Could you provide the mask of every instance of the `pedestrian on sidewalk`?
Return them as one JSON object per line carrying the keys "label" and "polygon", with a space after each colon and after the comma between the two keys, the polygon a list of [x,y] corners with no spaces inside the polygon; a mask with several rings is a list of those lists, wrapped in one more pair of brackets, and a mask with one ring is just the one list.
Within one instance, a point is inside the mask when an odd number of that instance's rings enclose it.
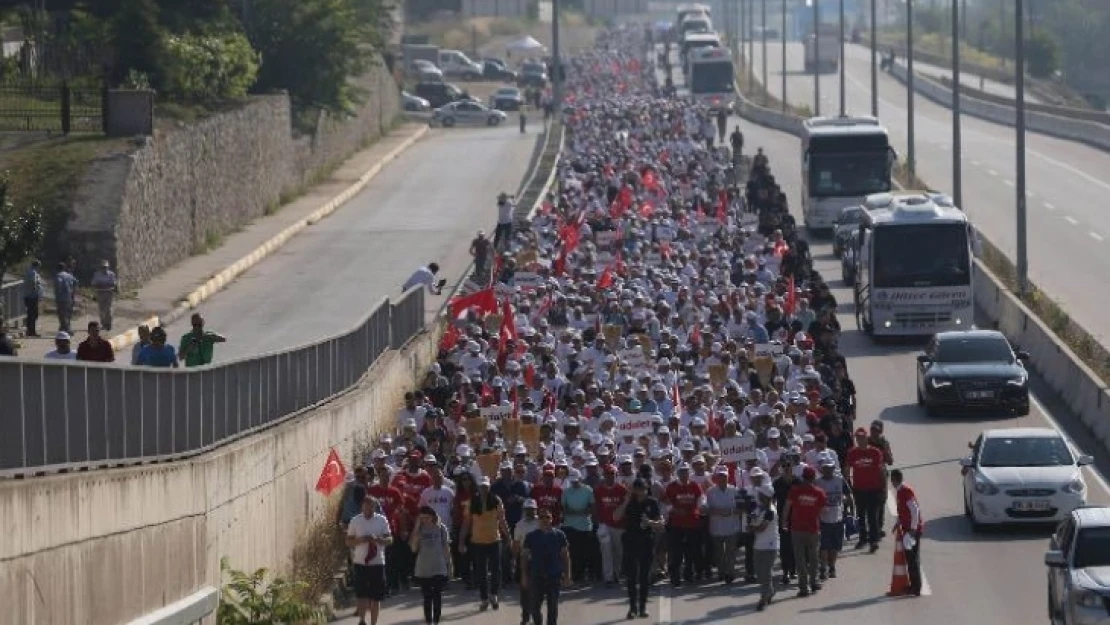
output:
{"label": "pedestrian on sidewalk", "polygon": [[393,538],[388,520],[380,512],[380,506],[375,498],[367,496],[362,501],[362,514],[353,518],[348,526],[346,544],[350,548],[353,565],[353,585],[357,601],[356,614],[359,618],[359,625],[366,625],[366,614],[370,613],[370,625],[377,625],[381,602],[385,596],[385,548],[392,544]]}
{"label": "pedestrian on sidewalk", "polygon": [[91,285],[95,291],[99,312],[100,323],[105,331],[112,331],[114,297],[118,292],[118,280],[116,274],[112,271],[108,260],[103,260],[100,267],[93,275]]}
{"label": "pedestrian on sidewalk", "polygon": [[509,242],[511,238],[513,221],[513,213],[515,209],[515,203],[506,193],[502,192],[497,198],[498,214],[497,224],[494,235],[494,247],[499,251],[503,249]]}
{"label": "pedestrian on sidewalk", "polygon": [[87,328],[89,337],[80,343],[77,350],[77,355],[76,359],[80,361],[91,362],[111,363],[115,361],[114,351],[110,343],[102,339],[100,332],[100,324],[96,321],[89,321]]}
{"label": "pedestrian on sidewalk", "polygon": [[553,512],[545,507],[538,512],[539,528],[525,537],[523,554],[524,562],[522,569],[522,587],[527,589],[532,599],[532,620],[534,625],[544,623],[542,613],[543,604],[546,600],[548,610],[546,625],[558,625],[558,603],[561,586],[570,585],[570,572],[571,566],[568,541],[563,532],[553,527]]}
{"label": "pedestrian on sidewalk", "polygon": [[59,322],[59,330],[68,334],[71,333],[71,323],[76,303],[77,280],[68,269],[67,264],[58,262],[54,285],[54,292],[56,311]]}
{"label": "pedestrian on sidewalk", "polygon": [[180,343],[179,354],[180,360],[184,361],[186,367],[193,367],[211,364],[214,354],[214,344],[226,342],[226,338],[220,334],[204,330],[205,321],[200,313],[194,313],[191,318],[192,330],[183,336]]}
{"label": "pedestrian on sidewalk", "polygon": [[58,360],[66,360],[73,361],[77,359],[77,354],[71,348],[71,337],[67,332],[61,331],[56,334],[55,339],[55,349],[44,355],[45,359]]}
{"label": "pedestrian on sidewalk", "polygon": [[41,262],[34,258],[23,278],[23,295],[26,312],[25,325],[28,337],[38,337],[37,326],[41,301],[44,295],[45,284],[40,274]]}
{"label": "pedestrian on sidewalk", "polygon": [[139,357],[143,348],[151,344],[151,330],[146,324],[138,326],[137,330],[138,340],[132,348],[131,361],[131,365],[139,365]]}
{"label": "pedestrian on sidewalk", "polygon": [[443,592],[450,575],[451,558],[450,553],[450,532],[442,522],[436,510],[429,506],[424,506],[419,509],[418,519],[410,537],[410,549],[416,554],[414,576],[422,590],[424,615],[426,625],[438,625],[441,621]]}

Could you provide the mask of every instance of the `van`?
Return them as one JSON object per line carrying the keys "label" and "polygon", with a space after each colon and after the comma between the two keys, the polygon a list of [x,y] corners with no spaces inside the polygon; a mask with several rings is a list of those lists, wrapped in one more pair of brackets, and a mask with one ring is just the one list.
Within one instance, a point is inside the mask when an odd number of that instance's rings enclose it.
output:
{"label": "van", "polygon": [[458,100],[465,99],[466,95],[456,86],[450,83],[436,82],[421,82],[416,85],[413,94],[428,101],[430,105],[433,109]]}
{"label": "van", "polygon": [[481,78],[483,74],[483,69],[481,65],[473,61],[459,50],[441,49],[438,55],[438,65],[446,76],[456,76],[465,80],[477,80]]}

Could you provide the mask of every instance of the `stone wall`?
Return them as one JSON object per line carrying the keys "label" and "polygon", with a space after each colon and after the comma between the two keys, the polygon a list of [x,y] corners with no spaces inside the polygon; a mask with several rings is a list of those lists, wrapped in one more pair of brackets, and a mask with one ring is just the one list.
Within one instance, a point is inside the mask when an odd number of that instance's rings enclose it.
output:
{"label": "stone wall", "polygon": [[81,266],[94,266],[101,258],[111,259],[126,287],[136,287],[182,260],[205,249],[277,205],[283,193],[294,192],[315,181],[321,173],[387,132],[401,111],[399,89],[382,62],[356,81],[365,91],[365,100],[354,115],[339,119],[323,115],[313,136],[296,136],[292,130],[290,99],[284,94],[254,97],[243,107],[149,137],[131,153],[107,156],[90,164],[76,195],[73,214],[65,241]]}

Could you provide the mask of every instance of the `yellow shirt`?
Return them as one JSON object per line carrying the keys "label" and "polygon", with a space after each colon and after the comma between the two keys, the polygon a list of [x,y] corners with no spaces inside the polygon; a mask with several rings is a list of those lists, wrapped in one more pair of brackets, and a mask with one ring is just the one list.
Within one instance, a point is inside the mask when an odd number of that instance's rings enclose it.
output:
{"label": "yellow shirt", "polygon": [[[484,510],[482,514],[470,513],[470,539],[472,543],[484,545],[495,544],[499,542],[499,531],[501,511],[501,505],[498,501],[496,506]],[[473,503],[467,505],[472,509]]]}

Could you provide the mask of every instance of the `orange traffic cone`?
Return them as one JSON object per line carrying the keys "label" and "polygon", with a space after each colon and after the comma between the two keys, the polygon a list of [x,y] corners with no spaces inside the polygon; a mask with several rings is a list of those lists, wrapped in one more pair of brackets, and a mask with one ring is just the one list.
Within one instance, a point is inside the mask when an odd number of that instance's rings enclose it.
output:
{"label": "orange traffic cone", "polygon": [[895,548],[893,562],[891,585],[890,590],[887,595],[892,597],[899,596],[903,596],[909,594],[910,581],[908,575],[908,571],[903,542],[903,535],[902,531],[897,531],[894,537]]}

